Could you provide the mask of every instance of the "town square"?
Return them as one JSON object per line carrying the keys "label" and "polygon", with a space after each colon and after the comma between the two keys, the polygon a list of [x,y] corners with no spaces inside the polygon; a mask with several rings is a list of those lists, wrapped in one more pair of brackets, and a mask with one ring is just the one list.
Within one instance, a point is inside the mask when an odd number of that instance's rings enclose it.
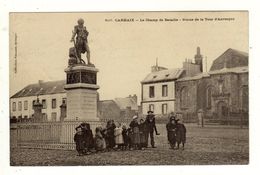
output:
{"label": "town square", "polygon": [[[249,119],[248,16],[247,12],[231,11],[233,12],[160,12],[66,13],[10,13],[10,20],[10,166],[57,166],[94,165],[235,165],[249,164]],[[211,18],[216,20],[195,20]]]}

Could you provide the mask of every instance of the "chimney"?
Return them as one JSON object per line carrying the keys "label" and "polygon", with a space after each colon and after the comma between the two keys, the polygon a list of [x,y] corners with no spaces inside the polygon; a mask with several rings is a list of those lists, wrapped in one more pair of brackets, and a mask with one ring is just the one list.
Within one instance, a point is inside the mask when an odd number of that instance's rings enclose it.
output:
{"label": "chimney", "polygon": [[132,97],[132,98],[136,103],[137,105],[137,95],[135,93]]}
{"label": "chimney", "polygon": [[38,84],[40,85],[43,84],[44,81],[42,80],[38,80]]}

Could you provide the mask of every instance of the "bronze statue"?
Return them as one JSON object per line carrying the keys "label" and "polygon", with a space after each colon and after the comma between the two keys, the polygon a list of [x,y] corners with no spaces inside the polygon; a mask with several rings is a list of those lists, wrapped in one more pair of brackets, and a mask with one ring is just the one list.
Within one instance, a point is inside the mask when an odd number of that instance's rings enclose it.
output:
{"label": "bronze statue", "polygon": [[[81,53],[83,53],[83,55],[86,51],[87,62],[88,60],[88,65],[93,65],[90,61],[90,49],[89,49],[87,37],[88,37],[89,33],[84,25],[84,20],[80,18],[78,21],[78,25],[74,26],[73,34],[72,35],[71,42],[74,42],[74,46],[76,50],[76,56],[79,64],[80,63],[85,63],[83,59],[81,59]],[[76,43],[75,40],[75,35],[76,37]]]}

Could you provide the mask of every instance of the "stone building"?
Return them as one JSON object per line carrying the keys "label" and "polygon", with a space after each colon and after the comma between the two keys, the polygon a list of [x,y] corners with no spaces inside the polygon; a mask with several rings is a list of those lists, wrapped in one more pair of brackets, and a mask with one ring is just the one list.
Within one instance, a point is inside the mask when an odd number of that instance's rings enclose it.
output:
{"label": "stone building", "polygon": [[189,76],[183,77],[177,80],[175,84],[176,88],[175,94],[176,100],[175,106],[177,111],[182,112],[184,117],[188,120],[196,120],[198,110],[203,110],[206,117],[213,119],[230,120],[238,118],[242,116],[248,117],[248,54],[244,52],[239,51],[232,49],[227,49],[224,53],[214,60],[209,72],[200,73],[193,76]]}

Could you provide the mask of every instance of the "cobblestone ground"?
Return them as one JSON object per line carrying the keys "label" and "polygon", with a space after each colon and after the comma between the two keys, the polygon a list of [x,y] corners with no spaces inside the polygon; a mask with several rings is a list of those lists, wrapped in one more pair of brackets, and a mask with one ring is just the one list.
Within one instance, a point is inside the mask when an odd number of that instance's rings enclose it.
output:
{"label": "cobblestone ground", "polygon": [[[169,149],[169,147],[166,143],[165,133],[161,133],[161,135],[156,138],[157,148],[148,148],[145,150],[123,151],[114,151],[102,153],[94,153],[90,155],[82,156],[77,156],[76,151],[56,150],[32,149],[11,149],[10,157],[11,165],[16,166],[29,166],[33,165],[42,166],[53,166],[68,165],[72,166],[79,165],[198,165],[241,164],[248,164],[249,160],[248,129],[243,129],[224,127],[208,127],[204,128],[188,127],[186,150],[175,150]],[[165,128],[159,128],[159,131],[163,131]]]}

